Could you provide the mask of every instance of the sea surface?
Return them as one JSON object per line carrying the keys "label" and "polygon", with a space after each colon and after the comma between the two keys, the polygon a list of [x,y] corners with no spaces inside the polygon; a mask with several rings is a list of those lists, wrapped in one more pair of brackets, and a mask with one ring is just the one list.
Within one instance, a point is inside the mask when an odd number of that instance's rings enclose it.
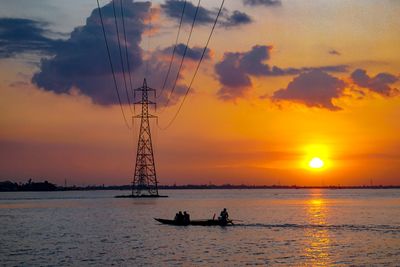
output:
{"label": "sea surface", "polygon": [[[234,266],[257,265],[286,266],[400,266],[400,190],[338,190],[318,189],[312,190],[260,189],[246,190],[166,190],[160,192],[170,198],[150,199],[117,199],[113,196],[130,193],[120,191],[34,192],[0,193],[0,266]],[[234,227],[175,226],[163,225],[155,221],[153,217],[172,218],[178,210],[189,211],[192,219],[205,219],[219,213],[222,208],[227,208],[231,218],[236,219]]]}

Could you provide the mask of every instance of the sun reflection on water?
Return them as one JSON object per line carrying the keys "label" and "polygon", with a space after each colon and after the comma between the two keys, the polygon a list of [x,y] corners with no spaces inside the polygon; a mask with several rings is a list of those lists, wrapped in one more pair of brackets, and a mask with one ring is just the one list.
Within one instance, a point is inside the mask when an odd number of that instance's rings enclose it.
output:
{"label": "sun reflection on water", "polygon": [[329,234],[327,228],[321,227],[327,224],[327,220],[328,209],[322,195],[318,194],[306,201],[306,208],[308,223],[310,227],[306,227],[305,234],[305,250],[306,266],[328,266],[330,262],[330,256],[329,252],[330,244],[330,239]]}

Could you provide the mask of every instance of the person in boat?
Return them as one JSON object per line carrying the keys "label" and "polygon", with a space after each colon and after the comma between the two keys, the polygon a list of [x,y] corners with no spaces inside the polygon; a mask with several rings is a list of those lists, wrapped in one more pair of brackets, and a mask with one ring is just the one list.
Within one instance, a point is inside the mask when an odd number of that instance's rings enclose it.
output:
{"label": "person in boat", "polygon": [[226,208],[224,208],[221,212],[219,218],[219,220],[226,223],[227,221],[228,223],[229,215]]}
{"label": "person in boat", "polygon": [[183,217],[183,223],[185,224],[189,224],[190,222],[190,215],[185,211],[184,210]]}
{"label": "person in boat", "polygon": [[175,215],[175,219],[174,220],[179,223],[183,223],[184,219],[184,214],[183,216],[182,211],[180,211]]}

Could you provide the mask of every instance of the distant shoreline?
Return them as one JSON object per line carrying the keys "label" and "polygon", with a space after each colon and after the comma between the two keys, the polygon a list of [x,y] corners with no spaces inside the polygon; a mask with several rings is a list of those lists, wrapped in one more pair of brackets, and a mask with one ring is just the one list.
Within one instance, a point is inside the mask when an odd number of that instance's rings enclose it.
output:
{"label": "distant shoreline", "polygon": [[[329,189],[333,190],[350,189],[400,189],[400,185],[377,185],[345,186],[308,186],[286,185],[231,185],[233,184],[215,185],[211,184],[197,185],[187,184],[189,185],[159,185],[157,189],[164,190],[199,190],[230,189]],[[85,191],[108,190],[131,190],[131,185],[111,186],[100,185],[78,186],[60,186],[47,182],[34,182],[30,181],[25,184],[18,184],[14,182],[7,181],[3,182],[0,182],[0,192],[24,192],[68,191]]]}

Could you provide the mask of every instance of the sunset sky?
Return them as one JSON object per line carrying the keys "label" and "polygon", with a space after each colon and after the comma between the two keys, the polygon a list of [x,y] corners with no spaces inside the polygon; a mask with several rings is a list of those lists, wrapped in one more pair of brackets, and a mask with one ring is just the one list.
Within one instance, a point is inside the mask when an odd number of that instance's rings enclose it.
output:
{"label": "sunset sky", "polygon": [[[167,130],[162,130],[174,116],[189,84],[221,3],[215,0],[202,0],[177,87],[166,105],[186,42],[198,1],[188,1],[176,56],[166,88],[161,92],[176,36],[184,1],[173,0],[145,2],[123,0],[127,41],[120,35],[123,48],[127,45],[134,87],[139,87],[146,76],[148,85],[159,90],[158,109],[152,113],[159,116],[159,125],[151,124],[158,177],[160,184],[202,184],[206,183],[312,185],[400,184],[400,0],[227,0],[193,86],[177,118]],[[63,184],[66,178],[69,184],[130,184],[133,175],[138,129],[138,120],[130,131],[124,122],[114,87],[99,17],[96,0],[19,0],[7,1],[1,0],[0,17],[0,180],[25,181],[30,178]],[[116,70],[124,111],[130,124],[132,115],[125,93],[112,6],[111,2],[101,0],[101,5],[113,63]],[[309,162],[318,157],[323,163],[322,168],[311,168]],[[120,33],[122,25],[119,0],[115,0]]]}

